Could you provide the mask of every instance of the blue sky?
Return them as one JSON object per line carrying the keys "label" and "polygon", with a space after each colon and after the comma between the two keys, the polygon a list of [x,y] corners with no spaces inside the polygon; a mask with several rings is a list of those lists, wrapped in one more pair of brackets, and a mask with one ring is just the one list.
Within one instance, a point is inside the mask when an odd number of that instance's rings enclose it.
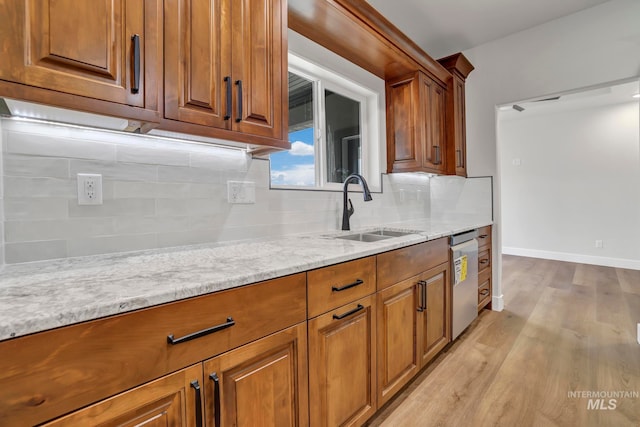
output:
{"label": "blue sky", "polygon": [[312,186],[315,184],[314,155],[314,128],[308,128],[298,131],[289,133],[289,140],[292,144],[291,150],[284,152],[275,153],[270,156],[271,162],[271,178],[272,184],[279,185],[293,185]]}

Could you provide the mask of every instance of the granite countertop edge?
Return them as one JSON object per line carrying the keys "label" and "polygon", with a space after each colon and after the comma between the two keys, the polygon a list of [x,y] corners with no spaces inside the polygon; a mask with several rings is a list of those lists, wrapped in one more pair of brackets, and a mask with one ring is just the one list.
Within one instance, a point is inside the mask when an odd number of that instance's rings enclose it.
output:
{"label": "granite countertop edge", "polygon": [[[363,228],[349,232],[325,232],[233,243],[201,245],[147,251],[90,256],[6,266],[2,273],[3,279],[0,285],[0,341],[207,294],[286,276],[389,251],[492,224],[486,221],[444,225],[436,227],[418,221]],[[381,228],[412,233],[405,236],[373,242],[356,242],[334,238],[339,235],[376,230]]]}

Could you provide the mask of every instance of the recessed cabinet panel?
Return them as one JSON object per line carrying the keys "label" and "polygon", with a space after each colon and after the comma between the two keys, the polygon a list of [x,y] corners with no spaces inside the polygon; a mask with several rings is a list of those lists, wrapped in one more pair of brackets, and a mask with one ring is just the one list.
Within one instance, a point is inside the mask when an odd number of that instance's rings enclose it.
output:
{"label": "recessed cabinet panel", "polygon": [[286,53],[283,49],[282,39],[286,39],[286,1],[278,0],[232,0],[233,32],[233,45],[232,56],[234,87],[234,124],[239,132],[275,138],[282,138],[283,110],[282,86],[286,81]]}
{"label": "recessed cabinet panel", "polygon": [[416,279],[410,279],[378,292],[378,316],[377,320],[378,338],[378,404],[382,405],[416,374],[420,366],[420,362],[418,358],[417,329],[417,317],[418,299],[416,283]]}
{"label": "recessed cabinet panel", "polygon": [[[207,425],[238,426],[291,427],[308,425],[307,374],[307,356],[306,323],[301,324],[269,336],[204,362],[204,373],[207,384],[205,394]],[[220,408],[220,413],[216,415],[216,408]],[[214,421],[220,419],[219,424]]]}
{"label": "recessed cabinet panel", "polygon": [[446,346],[450,341],[450,288],[448,271],[448,263],[439,266],[424,273],[421,277],[423,283],[421,292],[426,292],[423,303],[426,307],[420,318],[422,325],[419,329],[422,333],[421,348],[422,367],[437,355],[440,350]]}
{"label": "recessed cabinet panel", "polygon": [[[410,81],[404,81],[397,84],[393,85],[392,95],[393,97],[394,121],[400,124],[408,122],[414,115],[415,102],[414,95]],[[414,143],[416,138],[415,129],[408,129],[403,125],[393,127],[395,146],[395,155],[396,161],[415,161],[418,157],[417,149],[421,148]]]}
{"label": "recessed cabinet panel", "polygon": [[361,426],[376,410],[376,396],[375,371],[376,367],[375,326],[375,295],[371,295],[338,308],[316,318],[309,320],[309,356],[310,366],[309,373],[310,399],[313,403],[310,408],[311,426],[329,427],[334,426]]}
{"label": "recessed cabinet panel", "polygon": [[165,117],[181,121],[220,128],[231,128],[231,105],[226,101],[232,85],[230,62],[220,60],[230,55],[230,39],[223,29],[228,27],[229,6],[227,0],[165,0]]}
{"label": "recessed cabinet panel", "polygon": [[402,172],[419,171],[435,173],[445,173],[444,167],[445,155],[444,151],[445,127],[445,89],[438,83],[420,71],[386,82],[387,124],[387,172]]}
{"label": "recessed cabinet panel", "polygon": [[202,386],[202,372],[201,365],[196,365],[166,376],[77,411],[69,415],[57,419],[43,426],[50,427],[107,426],[132,426],[159,427],[163,426],[186,427],[195,425],[196,414],[193,410],[197,407],[195,390],[191,385],[191,381],[197,381]]}
{"label": "recessed cabinet panel", "polygon": [[[0,78],[36,87],[118,103],[141,107],[145,107],[145,7],[152,7],[153,3],[142,0],[97,0],[93,1],[55,0],[27,0],[22,2],[9,2],[0,6],[1,16],[12,18],[3,21],[0,38],[5,49],[3,53],[4,64],[0,69]],[[149,15],[152,22],[154,14],[150,8]]]}

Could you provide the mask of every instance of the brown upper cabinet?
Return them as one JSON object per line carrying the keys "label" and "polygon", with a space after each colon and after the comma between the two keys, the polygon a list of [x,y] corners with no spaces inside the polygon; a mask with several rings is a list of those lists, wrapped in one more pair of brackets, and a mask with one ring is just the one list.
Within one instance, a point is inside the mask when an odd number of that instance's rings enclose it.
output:
{"label": "brown upper cabinet", "polygon": [[[165,91],[164,120],[160,126],[168,129],[288,148],[286,133],[287,103],[287,30],[286,0],[165,0],[164,5],[164,85]],[[249,136],[265,138],[256,140]]]}
{"label": "brown upper cabinet", "polygon": [[473,66],[462,53],[458,53],[438,60],[452,75],[452,79],[449,81],[447,89],[446,112],[447,117],[446,140],[447,151],[446,154],[446,168],[447,174],[467,177],[466,131],[465,100],[465,82],[468,75],[474,68]]}
{"label": "brown upper cabinet", "polygon": [[412,172],[416,171],[442,174],[446,172],[445,167],[445,88],[422,72],[418,71],[411,74],[387,81],[386,86],[387,120],[387,172]]}
{"label": "brown upper cabinet", "polygon": [[3,18],[0,28],[0,42],[3,54],[0,69],[0,95],[60,106],[148,121],[158,121],[158,76],[161,71],[159,48],[159,0],[98,0],[87,2],[71,0],[28,0],[0,2],[0,14]]}

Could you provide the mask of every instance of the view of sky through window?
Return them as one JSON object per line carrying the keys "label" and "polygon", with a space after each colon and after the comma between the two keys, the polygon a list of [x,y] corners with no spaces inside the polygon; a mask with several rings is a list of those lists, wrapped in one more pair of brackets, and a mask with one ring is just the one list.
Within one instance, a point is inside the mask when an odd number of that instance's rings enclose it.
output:
{"label": "view of sky through window", "polygon": [[271,154],[271,183],[277,185],[315,186],[315,166],[314,143],[314,127],[309,127],[304,129],[295,131],[289,133],[289,141],[291,141],[291,150]]}

